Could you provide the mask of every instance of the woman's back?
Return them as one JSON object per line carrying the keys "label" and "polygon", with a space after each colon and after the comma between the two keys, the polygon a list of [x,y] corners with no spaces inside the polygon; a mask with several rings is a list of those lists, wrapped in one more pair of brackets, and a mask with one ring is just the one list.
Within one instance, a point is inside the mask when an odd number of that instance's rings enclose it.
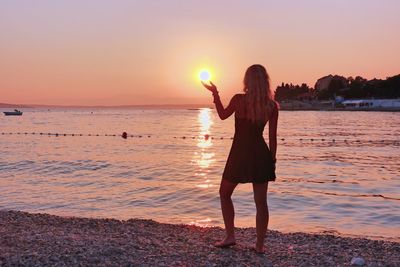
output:
{"label": "woman's back", "polygon": [[266,100],[265,103],[266,108],[268,111],[268,106],[269,104],[270,106],[272,102],[273,107],[268,113],[269,113],[265,119],[264,121],[254,122],[252,122],[248,115],[249,109],[250,109],[249,104],[249,103],[246,98],[246,94],[237,94],[231,99],[234,104],[235,115],[235,119],[239,119],[248,120],[249,122],[254,124],[258,126],[262,126],[264,128],[266,124],[269,120],[277,111],[278,107],[275,101],[271,100]]}

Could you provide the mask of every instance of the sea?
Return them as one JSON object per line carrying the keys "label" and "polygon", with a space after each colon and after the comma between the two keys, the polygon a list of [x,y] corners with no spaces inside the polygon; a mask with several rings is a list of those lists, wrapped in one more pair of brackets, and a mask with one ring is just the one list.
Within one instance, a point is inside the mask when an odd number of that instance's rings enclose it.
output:
{"label": "sea", "polygon": [[[161,222],[179,224],[192,224],[202,226],[223,226],[218,192],[222,174],[231,145],[234,132],[234,117],[221,121],[213,108],[184,108],[154,107],[150,108],[26,108],[22,116],[0,116],[0,209],[83,217],[127,219],[134,218],[152,219]],[[307,232],[400,241],[400,112],[330,111],[280,111],[278,126],[277,179],[269,183],[268,202],[270,216],[269,229],[285,232]],[[235,207],[235,223],[237,227],[255,227],[255,209],[252,184],[239,184],[232,197]],[[268,144],[268,126],[263,133]],[[127,139],[121,137],[123,132],[127,133]]]}

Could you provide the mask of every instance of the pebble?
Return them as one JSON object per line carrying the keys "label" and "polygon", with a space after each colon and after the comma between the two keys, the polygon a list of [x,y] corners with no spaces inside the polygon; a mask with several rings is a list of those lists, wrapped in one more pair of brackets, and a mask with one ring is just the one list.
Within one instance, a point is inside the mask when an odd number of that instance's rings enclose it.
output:
{"label": "pebble", "polygon": [[361,257],[353,257],[351,261],[351,265],[354,266],[363,266],[365,264],[365,260]]}

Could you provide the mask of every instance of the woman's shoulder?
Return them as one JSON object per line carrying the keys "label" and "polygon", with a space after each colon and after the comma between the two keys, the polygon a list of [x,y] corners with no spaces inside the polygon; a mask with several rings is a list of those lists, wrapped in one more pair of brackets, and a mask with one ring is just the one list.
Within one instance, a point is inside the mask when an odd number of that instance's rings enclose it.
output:
{"label": "woman's shoulder", "polygon": [[235,98],[240,99],[244,97],[246,95],[244,94],[236,94],[232,97]]}
{"label": "woman's shoulder", "polygon": [[232,97],[231,102],[237,103],[239,102],[244,98],[245,94],[236,94]]}
{"label": "woman's shoulder", "polygon": [[279,108],[280,110],[279,104],[276,100],[272,99],[268,99],[267,101],[267,105],[268,113],[270,113],[270,115],[275,116],[279,113]]}
{"label": "woman's shoulder", "polygon": [[272,104],[275,110],[279,110],[280,109],[280,105],[279,104],[276,100],[272,99],[271,102],[272,100]]}

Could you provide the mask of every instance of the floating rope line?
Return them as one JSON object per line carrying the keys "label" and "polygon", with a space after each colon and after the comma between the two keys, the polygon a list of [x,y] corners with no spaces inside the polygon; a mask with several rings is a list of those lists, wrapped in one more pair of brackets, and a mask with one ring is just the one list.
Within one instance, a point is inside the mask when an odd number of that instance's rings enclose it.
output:
{"label": "floating rope line", "polygon": [[395,200],[400,201],[400,198],[397,197],[385,196],[381,194],[347,194],[343,193],[327,192],[314,190],[310,190],[310,192],[322,194],[329,195],[337,196],[341,196],[360,197],[364,197],[377,198],[381,198],[391,200]]}
{"label": "floating rope line", "polygon": [[[87,134],[67,133],[53,133],[35,132],[2,132],[1,135],[32,135],[51,136],[57,136],[55,137],[64,136],[78,136],[97,137],[104,137],[102,136],[111,137],[124,137],[124,135],[115,134]],[[152,136],[150,135],[125,135],[127,137],[135,137],[139,138],[146,137],[150,138]]]}
{"label": "floating rope line", "polygon": [[[66,133],[37,132],[1,132],[0,135],[33,135],[46,136],[65,137],[69,136],[74,137],[121,137],[125,139],[130,138],[160,138],[160,136],[156,136],[148,134],[146,135],[134,135],[124,132],[121,134],[98,134]],[[321,142],[326,143],[333,143],[337,144],[341,142],[345,144],[354,143],[360,144],[364,143],[381,144],[387,144],[400,145],[400,140],[376,140],[344,139],[339,139],[333,138],[331,139],[325,138],[278,138],[279,141],[285,142],[298,141],[301,143],[317,143]],[[198,140],[233,140],[233,137],[213,136],[206,134],[202,136],[174,136],[169,138],[186,140],[187,139]]]}

